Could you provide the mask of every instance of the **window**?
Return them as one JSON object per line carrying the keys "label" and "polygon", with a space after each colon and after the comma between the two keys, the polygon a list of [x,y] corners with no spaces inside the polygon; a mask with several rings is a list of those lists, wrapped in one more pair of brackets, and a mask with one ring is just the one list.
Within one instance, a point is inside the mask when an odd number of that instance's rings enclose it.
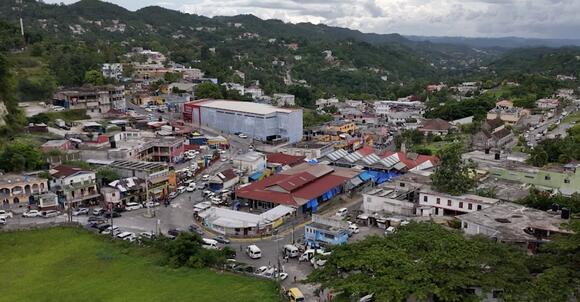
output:
{"label": "window", "polygon": [[569,184],[570,184],[570,179],[564,179],[564,183]]}
{"label": "window", "polygon": [[459,202],[459,208],[463,208],[463,202]]}
{"label": "window", "polygon": [[472,210],[472,205],[470,202],[468,205],[468,210]]}
{"label": "window", "polygon": [[405,187],[405,183],[401,182],[400,185],[400,187]]}
{"label": "window", "polygon": [[468,228],[468,223],[464,222],[463,224],[463,228]]}
{"label": "window", "polygon": [[426,196],[424,196],[423,200],[424,202],[428,202],[428,197]]}
{"label": "window", "polygon": [[452,201],[450,200],[448,200],[447,203],[448,206],[452,206]]}
{"label": "window", "polygon": [[477,210],[481,210],[482,208],[482,206],[481,205],[477,205]]}
{"label": "window", "polygon": [[437,198],[436,201],[437,204],[440,204],[440,198]]}
{"label": "window", "polygon": [[548,175],[546,175],[545,178],[545,180],[551,180],[551,177]]}

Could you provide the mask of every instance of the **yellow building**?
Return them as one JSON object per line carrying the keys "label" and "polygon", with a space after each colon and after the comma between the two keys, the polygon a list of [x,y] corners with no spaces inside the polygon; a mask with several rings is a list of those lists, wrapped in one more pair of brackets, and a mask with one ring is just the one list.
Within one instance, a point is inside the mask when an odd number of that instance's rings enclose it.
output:
{"label": "yellow building", "polygon": [[349,133],[349,134],[357,130],[357,127],[355,123],[351,121],[337,121],[339,122],[334,122],[328,125],[327,128],[327,132],[332,132]]}

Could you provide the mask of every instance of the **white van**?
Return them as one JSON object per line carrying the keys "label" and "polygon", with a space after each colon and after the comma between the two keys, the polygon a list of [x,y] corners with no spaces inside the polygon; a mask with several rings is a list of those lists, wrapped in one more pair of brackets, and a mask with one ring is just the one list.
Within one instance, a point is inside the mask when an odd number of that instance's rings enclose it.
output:
{"label": "white van", "polygon": [[338,210],[335,215],[339,217],[345,217],[348,213],[348,209],[346,208],[342,208]]}
{"label": "white van", "polygon": [[284,245],[283,250],[284,255],[286,255],[291,258],[293,258],[299,256],[299,250],[296,246],[289,244],[288,245]]}
{"label": "white van", "polygon": [[250,258],[254,259],[258,259],[262,257],[261,250],[255,245],[249,245],[246,250],[246,252]]}
{"label": "white van", "polygon": [[351,234],[355,234],[359,233],[360,230],[359,229],[357,225],[353,223],[354,224],[350,224],[349,229],[349,233]]}
{"label": "white van", "polygon": [[218,249],[218,245],[217,247],[218,242],[217,241],[212,239],[202,238],[202,246],[207,249]]}
{"label": "white van", "polygon": [[127,211],[141,209],[143,207],[142,204],[133,202],[130,202],[125,205],[125,208]]}

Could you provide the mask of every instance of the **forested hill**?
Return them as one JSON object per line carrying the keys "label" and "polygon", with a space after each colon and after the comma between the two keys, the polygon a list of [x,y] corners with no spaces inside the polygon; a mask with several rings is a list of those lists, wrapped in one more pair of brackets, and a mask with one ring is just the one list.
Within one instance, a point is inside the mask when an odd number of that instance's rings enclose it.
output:
{"label": "forested hill", "polygon": [[[46,48],[48,42],[73,45],[83,40],[85,48],[99,47],[99,60],[113,60],[129,47],[142,46],[169,53],[172,60],[182,63],[197,64],[211,75],[227,81],[232,73],[221,68],[230,66],[254,75],[264,83],[278,87],[288,75],[296,80],[304,80],[315,86],[331,86],[341,90],[344,83],[334,83],[338,80],[351,83],[355,93],[376,93],[388,85],[411,79],[434,80],[457,74],[461,74],[488,62],[497,56],[497,52],[476,50],[462,46],[411,41],[397,34],[369,34],[354,30],[307,23],[292,24],[274,20],[263,20],[251,15],[211,18],[183,13],[159,7],[147,7],[133,12],[113,4],[96,0],[85,0],[69,5],[47,4],[31,0],[24,0],[23,14],[26,32],[42,34]],[[0,20],[17,25],[17,15],[14,1],[0,1]],[[205,48],[216,48],[215,56],[221,60],[216,64],[203,57]],[[299,45],[298,49],[294,50],[287,47],[291,42]],[[283,61],[285,66],[273,66],[272,61]],[[326,50],[332,51],[331,57],[326,55]]]}
{"label": "forested hill", "polygon": [[501,74],[526,73],[536,73],[553,76],[560,74],[567,75],[578,75],[580,70],[580,47],[568,47],[559,49],[549,48],[530,48],[516,49],[511,51],[492,63],[489,67]]}

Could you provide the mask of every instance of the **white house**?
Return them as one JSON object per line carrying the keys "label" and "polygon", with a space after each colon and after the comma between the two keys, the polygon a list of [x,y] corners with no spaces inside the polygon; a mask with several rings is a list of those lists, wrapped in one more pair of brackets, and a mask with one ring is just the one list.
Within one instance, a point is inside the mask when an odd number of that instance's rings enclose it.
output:
{"label": "white house", "polygon": [[259,152],[251,151],[244,154],[236,155],[233,159],[233,166],[241,170],[246,171],[249,173],[260,171],[266,168],[266,155]]}
{"label": "white house", "polygon": [[477,195],[467,194],[456,196],[451,195],[430,190],[422,190],[419,195],[419,202],[417,210],[417,216],[453,216],[472,212],[484,209],[494,205],[500,201],[497,199],[478,196]]}
{"label": "white house", "polygon": [[263,90],[257,86],[251,86],[246,88],[245,89],[245,94],[249,94],[255,99],[259,98],[263,96]]}

